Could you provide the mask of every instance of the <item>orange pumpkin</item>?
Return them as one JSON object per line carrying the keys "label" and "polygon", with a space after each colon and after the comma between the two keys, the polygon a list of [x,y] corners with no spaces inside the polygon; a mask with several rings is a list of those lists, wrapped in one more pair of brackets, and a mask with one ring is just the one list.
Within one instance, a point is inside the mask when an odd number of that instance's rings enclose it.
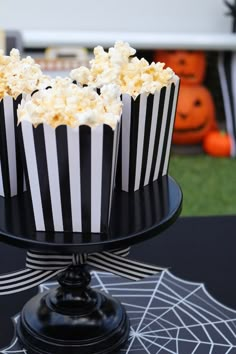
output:
{"label": "orange pumpkin", "polygon": [[217,157],[229,157],[231,153],[231,149],[232,143],[230,135],[224,132],[218,131],[212,131],[207,134],[204,139],[203,144],[203,148],[206,153],[212,156]]}
{"label": "orange pumpkin", "polygon": [[197,144],[201,143],[203,139],[210,130],[216,129],[215,110],[213,100],[211,95],[207,88],[199,85],[193,86],[182,85],[180,89],[173,135],[173,140],[174,144]]}
{"label": "orange pumpkin", "polygon": [[170,67],[181,79],[181,84],[199,84],[203,83],[205,75],[206,69],[206,59],[205,55],[203,51],[198,51],[176,50],[178,51],[170,50],[156,51],[154,60],[166,63],[166,67]]}

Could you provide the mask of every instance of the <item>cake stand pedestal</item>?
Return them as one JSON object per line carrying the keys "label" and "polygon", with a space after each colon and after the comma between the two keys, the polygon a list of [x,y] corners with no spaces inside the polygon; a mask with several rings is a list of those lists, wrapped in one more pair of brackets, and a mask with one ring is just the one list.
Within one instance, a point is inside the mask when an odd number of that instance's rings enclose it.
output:
{"label": "cake stand pedestal", "polygon": [[[17,329],[18,336],[28,354],[106,354],[117,353],[127,341],[129,333],[129,321],[124,308],[119,301],[104,293],[89,288],[90,275],[86,265],[73,264],[58,275],[59,287],[33,297],[23,308]],[[110,229],[107,234],[99,234],[37,232],[35,231],[32,210],[26,194],[9,199],[0,198],[0,239],[4,242],[28,249],[58,254],[89,253],[107,251],[129,246],[155,236],[175,222],[180,213],[182,204],[182,193],[177,183],[168,175],[135,193],[115,192],[111,215]]]}

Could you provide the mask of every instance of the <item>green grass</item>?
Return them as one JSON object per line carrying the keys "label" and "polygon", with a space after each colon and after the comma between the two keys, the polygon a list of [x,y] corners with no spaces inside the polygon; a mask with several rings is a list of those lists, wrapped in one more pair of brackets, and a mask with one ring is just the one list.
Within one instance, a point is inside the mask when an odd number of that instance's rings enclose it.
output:
{"label": "green grass", "polygon": [[182,216],[224,215],[236,214],[236,159],[220,158],[213,158],[205,155],[189,156],[181,156],[171,155],[169,174],[178,182],[182,189],[183,193],[183,205]]}

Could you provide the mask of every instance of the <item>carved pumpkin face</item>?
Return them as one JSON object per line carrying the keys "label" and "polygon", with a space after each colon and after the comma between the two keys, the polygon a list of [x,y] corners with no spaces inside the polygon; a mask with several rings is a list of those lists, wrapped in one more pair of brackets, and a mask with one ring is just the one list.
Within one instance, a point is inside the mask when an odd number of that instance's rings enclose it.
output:
{"label": "carved pumpkin face", "polygon": [[206,60],[205,55],[203,51],[185,51],[177,50],[178,51],[171,50],[167,51],[157,51],[155,57],[155,61],[165,62],[166,67],[170,67],[181,79],[181,84],[201,84],[204,80],[206,68]]}
{"label": "carved pumpkin face", "polygon": [[195,86],[191,86],[182,85],[180,89],[175,122],[173,137],[173,142],[176,144],[196,144],[201,143],[204,137],[208,132],[216,127],[215,116],[215,112],[213,100],[211,95],[209,91],[204,87],[199,85]]}

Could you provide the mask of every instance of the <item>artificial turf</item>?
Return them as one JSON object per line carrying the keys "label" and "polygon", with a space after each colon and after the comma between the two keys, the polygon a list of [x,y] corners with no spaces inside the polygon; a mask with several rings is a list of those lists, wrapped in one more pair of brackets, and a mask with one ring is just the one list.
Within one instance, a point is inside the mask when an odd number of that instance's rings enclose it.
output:
{"label": "artificial turf", "polygon": [[206,155],[180,156],[172,154],[170,161],[169,173],[179,184],[183,192],[183,205],[182,216],[195,216],[218,215],[229,215],[236,214],[236,159],[230,158],[214,158]]}

